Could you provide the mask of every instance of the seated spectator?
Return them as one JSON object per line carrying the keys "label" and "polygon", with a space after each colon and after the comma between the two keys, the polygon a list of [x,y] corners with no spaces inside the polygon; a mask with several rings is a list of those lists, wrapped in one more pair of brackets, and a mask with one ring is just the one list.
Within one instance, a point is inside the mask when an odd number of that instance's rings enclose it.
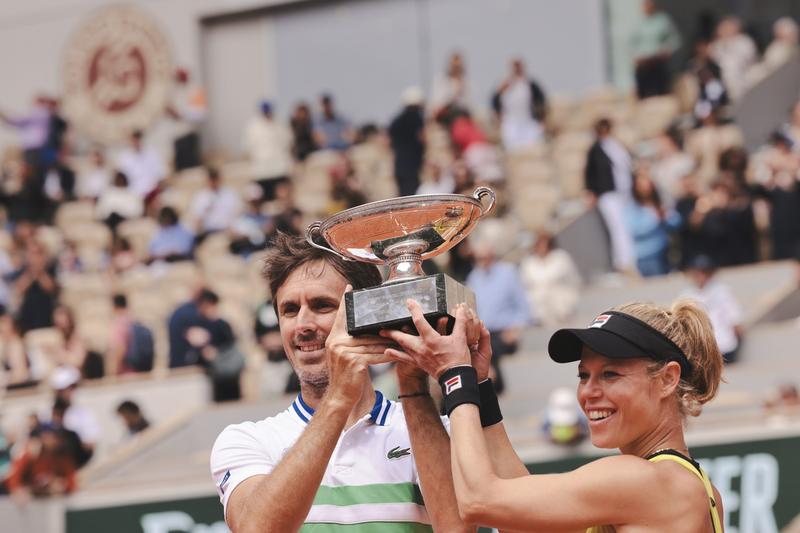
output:
{"label": "seated spectator", "polygon": [[542,429],[549,441],[558,445],[576,445],[583,441],[588,435],[588,423],[577,401],[574,391],[564,387],[560,387],[552,391],[549,396],[543,419]]}
{"label": "seated spectator", "polygon": [[633,238],[638,270],[641,275],[647,277],[667,274],[670,270],[668,254],[670,240],[668,235],[680,226],[681,221],[679,216],[673,209],[665,209],[662,205],[659,193],[644,167],[640,168],[634,180],[633,192],[633,202],[627,203],[625,217],[626,223]]}
{"label": "seated spectator", "polygon": [[457,156],[462,158],[479,183],[483,183],[499,181],[503,176],[498,149],[487,141],[485,135],[479,126],[465,110],[454,114],[454,118],[451,129],[451,137]]}
{"label": "seated spectator", "polygon": [[546,231],[538,231],[532,251],[521,260],[519,271],[521,280],[525,287],[530,308],[536,310],[542,324],[548,328],[562,323],[574,313],[577,307],[581,284],[581,277],[575,264],[569,254],[565,250],[556,248],[554,236]]}
{"label": "seated spectator", "polygon": [[[264,350],[268,362],[273,363],[282,363],[285,365],[288,360],[285,353],[280,333],[277,314],[272,301],[268,300],[259,306],[256,312],[254,324],[254,331],[256,339],[260,347]],[[283,392],[287,394],[299,392],[300,388],[299,378],[292,368],[284,388]]]}
{"label": "seated spectator", "polygon": [[38,384],[38,380],[27,353],[25,345],[19,331],[19,327],[12,316],[4,308],[0,306],[0,374],[4,374],[4,378],[0,380],[9,390],[34,386]]}
{"label": "seated spectator", "polygon": [[83,340],[78,333],[74,314],[70,308],[64,305],[58,305],[53,312],[53,320],[54,326],[62,336],[63,342],[57,355],[56,364],[60,366],[69,366],[80,370],[84,368],[88,352]]}
{"label": "seated spectator", "polygon": [[24,255],[24,264],[18,271],[11,276],[14,280],[14,289],[20,304],[17,310],[17,321],[22,335],[33,329],[53,327],[52,321],[53,313],[57,300],[59,288],[55,275],[55,264],[48,258],[47,251],[40,243],[33,241],[28,245]]}
{"label": "seated spectator", "polygon": [[75,401],[74,395],[81,378],[80,372],[73,367],[65,366],[59,366],[52,372],[50,379],[50,384],[55,394],[54,403],[61,402],[65,405],[60,422],[65,428],[75,432],[80,438],[82,449],[88,463],[101,436],[101,429],[96,417],[91,410]]}
{"label": "seated spectator", "polygon": [[152,333],[146,326],[135,320],[129,311],[127,299],[124,294],[116,294],[112,297],[113,315],[112,324],[109,339],[109,359],[116,368],[118,374],[125,374],[137,372],[147,372],[152,370],[154,359],[154,342]]}
{"label": "seated spectator", "polygon": [[367,199],[362,186],[357,176],[350,160],[346,154],[341,153],[337,162],[330,170],[331,190],[331,203],[326,210],[331,214],[366,203]]}
{"label": "seated spectator", "polygon": [[292,154],[297,161],[303,162],[313,152],[318,149],[318,147],[314,138],[313,125],[310,108],[305,102],[301,102],[295,108],[292,114],[290,122],[293,137]]}
{"label": "seated spectator", "polygon": [[270,237],[274,232],[274,222],[271,217],[262,212],[262,189],[253,183],[252,187],[248,187],[244,193],[246,201],[245,209],[233,222],[228,231],[230,239],[230,250],[232,254],[240,255],[246,258],[252,253],[266,248]]}
{"label": "seated spectator", "polygon": [[129,436],[133,436],[145,430],[150,427],[150,423],[144,416],[138,404],[130,400],[125,400],[119,404],[116,410],[117,413],[123,421]]}
{"label": "seated spectator", "polygon": [[97,148],[92,151],[91,158],[92,163],[91,166],[79,174],[77,180],[77,194],[80,199],[97,200],[111,183],[113,174],[107,163],[104,153],[101,148]]}
{"label": "seated spectator", "polygon": [[165,206],[159,211],[158,220],[159,228],[150,242],[148,262],[159,261],[172,262],[191,259],[194,242],[194,236],[180,224],[177,212],[171,206]]}
{"label": "seated spectator", "polygon": [[197,307],[201,320],[199,324],[190,328],[186,332],[186,338],[191,346],[190,359],[207,369],[213,388],[213,398],[215,402],[237,400],[241,398],[240,381],[240,375],[244,368],[244,355],[237,349],[235,335],[229,323],[220,317],[218,308],[219,298],[213,291],[206,289],[201,292],[197,300]]}
{"label": "seated spectator", "polygon": [[81,468],[88,462],[91,457],[90,451],[86,449],[81,441],[80,437],[76,432],[69,429],[64,426],[64,417],[69,406],[67,402],[61,398],[57,398],[52,407],[50,424],[54,426],[64,441],[65,446],[69,453],[73,458],[77,468]]}
{"label": "seated spectator", "polygon": [[271,200],[274,196],[274,190],[277,184],[289,179],[292,164],[291,151],[291,134],[284,124],[275,120],[273,116],[272,104],[267,101],[263,101],[260,106],[260,114],[250,119],[244,133],[244,144],[250,160],[253,175],[264,191],[263,197],[267,200]]}
{"label": "seated spectator", "polygon": [[166,169],[162,157],[151,147],[143,144],[143,133],[137,130],[131,134],[129,141],[130,145],[120,153],[116,167],[125,174],[128,179],[131,190],[147,203],[156,196],[161,182],[166,176]]}
{"label": "seated spectator", "polygon": [[65,275],[78,274],[84,271],[83,263],[81,259],[76,246],[74,242],[67,240],[63,245],[56,258],[55,263],[56,277],[60,282]]}
{"label": "seated spectator", "polygon": [[190,328],[200,325],[202,321],[198,308],[198,300],[203,288],[198,288],[192,298],[192,299],[178,306],[172,313],[168,319],[167,325],[169,341],[169,368],[176,368],[191,365],[196,363],[191,357],[192,347],[189,343],[186,337],[186,333]]}
{"label": "seated spectator", "polygon": [[122,171],[116,171],[110,185],[99,195],[95,210],[95,218],[107,224],[114,233],[118,225],[125,220],[140,218],[144,212],[144,205],[140,196],[129,187],[128,178]]}
{"label": "seated spectator", "polygon": [[111,251],[110,266],[112,274],[120,274],[129,270],[140,264],[129,240],[125,238],[118,238],[113,240]]}
{"label": "seated spectator", "polygon": [[699,88],[699,94],[698,99],[693,108],[693,114],[698,125],[704,124],[711,115],[724,116],[725,112],[724,109],[729,103],[728,94],[721,80],[716,77],[712,69],[708,66],[704,66],[697,72],[697,76]]}
{"label": "seated spectator", "polygon": [[11,255],[5,249],[0,249],[0,306],[8,307],[10,302],[11,290],[10,280],[9,277],[15,272],[15,266],[12,261]]}
{"label": "seated spectator", "polygon": [[294,190],[291,182],[285,182],[276,188],[276,196],[275,201],[271,203],[268,213],[273,217],[274,225],[274,231],[267,236],[269,241],[276,232],[280,232],[292,235],[302,235],[305,231],[305,227],[303,219],[303,214],[296,206],[294,199]]}
{"label": "seated spectator", "polygon": [[323,94],[320,99],[321,109],[321,116],[315,121],[314,128],[314,134],[316,142],[320,149],[341,151],[346,150],[350,147],[354,140],[355,134],[349,120],[339,115],[335,108],[333,97],[329,94]]}
{"label": "seated spectator", "polygon": [[683,137],[677,128],[670,128],[658,137],[658,152],[651,168],[651,175],[656,184],[664,206],[669,209],[675,206],[675,199],[678,193],[681,179],[695,169],[694,159],[687,153],[683,151]]}
{"label": "seated spectator", "polygon": [[738,230],[733,222],[736,217],[730,185],[722,180],[716,180],[708,192],[698,197],[687,220],[696,235],[698,248],[711,257],[718,266],[731,266],[739,263],[738,258],[741,252],[738,248],[738,244],[742,236],[734,234]]}
{"label": "seated spectator", "polygon": [[39,497],[59,496],[71,493],[76,489],[76,464],[62,433],[53,424],[42,424],[33,431],[21,455],[14,460],[7,483],[10,494],[17,502],[24,504],[30,496]]}
{"label": "seated spectator", "polygon": [[208,179],[208,186],[194,194],[190,208],[190,217],[194,225],[194,229],[197,236],[197,242],[201,241],[208,235],[215,232],[227,230],[236,218],[241,210],[241,202],[238,194],[232,189],[222,184],[222,179],[216,168],[211,167],[207,169]]}
{"label": "seated spectator", "polygon": [[430,170],[428,174],[428,180],[421,183],[415,194],[451,194],[455,192],[455,180],[450,169],[442,165],[432,162],[427,165]]}
{"label": "seated spectator", "polygon": [[715,279],[716,265],[711,257],[706,255],[699,255],[692,259],[686,272],[694,287],[683,292],[682,296],[694,300],[700,304],[706,312],[712,324],[716,341],[726,363],[736,362],[739,348],[744,333],[742,311],[728,285]]}

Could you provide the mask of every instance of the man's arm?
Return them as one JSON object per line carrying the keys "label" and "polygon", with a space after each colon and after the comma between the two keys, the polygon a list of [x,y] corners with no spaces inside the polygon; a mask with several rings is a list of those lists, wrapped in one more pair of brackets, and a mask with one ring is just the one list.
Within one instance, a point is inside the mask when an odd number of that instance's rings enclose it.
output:
{"label": "man's arm", "polygon": [[[465,524],[460,518],[454,490],[450,459],[450,446],[449,439],[433,400],[429,395],[402,398],[404,415],[410,438],[414,461],[420,478],[420,486],[434,531],[458,532],[475,531],[475,527]],[[399,395],[429,391],[427,374],[402,363],[398,363]]]}

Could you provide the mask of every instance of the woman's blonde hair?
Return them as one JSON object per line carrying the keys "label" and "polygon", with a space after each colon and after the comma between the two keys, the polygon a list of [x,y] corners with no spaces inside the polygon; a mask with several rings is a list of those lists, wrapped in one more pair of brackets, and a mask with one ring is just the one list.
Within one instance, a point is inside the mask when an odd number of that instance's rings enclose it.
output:
{"label": "woman's blonde hair", "polygon": [[[723,364],[723,358],[716,341],[711,323],[705,311],[696,303],[690,300],[677,300],[669,310],[650,303],[631,303],[615,308],[615,310],[632,316],[641,320],[660,332],[674,342],[684,353],[693,366],[692,374],[681,378],[677,392],[680,408],[683,415],[699,416],[703,405],[715,397],[720,383]],[[666,365],[666,361],[657,361],[651,369],[658,371]]]}

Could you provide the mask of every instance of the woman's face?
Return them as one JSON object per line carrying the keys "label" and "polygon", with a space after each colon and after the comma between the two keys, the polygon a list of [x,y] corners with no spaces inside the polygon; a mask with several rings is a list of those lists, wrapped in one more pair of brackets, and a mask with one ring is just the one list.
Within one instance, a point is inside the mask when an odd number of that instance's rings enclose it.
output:
{"label": "woman's face", "polygon": [[623,448],[637,441],[651,429],[658,420],[660,402],[655,390],[653,381],[646,370],[650,360],[644,358],[628,359],[612,359],[601,355],[584,346],[579,366],[579,382],[577,390],[578,401],[589,422],[592,443],[599,448]]}

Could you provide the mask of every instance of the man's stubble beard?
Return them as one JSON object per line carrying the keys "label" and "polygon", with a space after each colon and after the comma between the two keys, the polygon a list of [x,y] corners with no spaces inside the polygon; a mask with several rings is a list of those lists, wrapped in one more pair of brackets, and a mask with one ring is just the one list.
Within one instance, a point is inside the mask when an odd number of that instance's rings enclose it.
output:
{"label": "man's stubble beard", "polygon": [[313,391],[319,396],[322,396],[325,392],[329,384],[329,372],[327,368],[323,368],[318,370],[305,370],[298,372],[298,377],[302,386],[307,387]]}

